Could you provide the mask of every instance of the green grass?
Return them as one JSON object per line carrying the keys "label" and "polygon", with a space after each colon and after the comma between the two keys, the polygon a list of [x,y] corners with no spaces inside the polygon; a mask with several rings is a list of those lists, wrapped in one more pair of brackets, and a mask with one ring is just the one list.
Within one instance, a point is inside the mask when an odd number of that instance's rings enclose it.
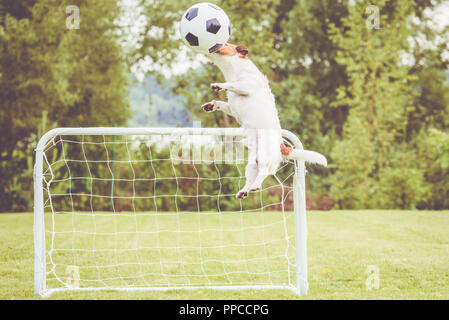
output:
{"label": "green grass", "polygon": [[[309,261],[309,295],[299,299],[449,299],[449,212],[399,211],[334,211],[330,212],[308,212],[309,230],[308,255]],[[33,299],[33,214],[0,214],[0,299]],[[192,291],[142,292],[135,293],[107,291],[88,293],[84,292],[54,293],[49,299],[298,299],[295,295],[287,291],[237,291],[221,292],[206,290]],[[375,266],[379,269],[380,283],[379,289],[368,290],[365,283],[368,276],[365,272],[368,266]],[[66,237],[60,238],[58,246],[72,245],[72,241],[92,246],[92,239]],[[73,224],[79,228],[83,222],[72,220],[70,215],[59,217],[61,225],[72,228]],[[232,239],[233,235],[229,233],[209,238],[212,242]],[[240,252],[234,249],[227,257],[234,260],[243,254],[250,255],[251,251]],[[261,232],[246,235],[245,241],[258,241]],[[247,217],[238,223],[248,226],[257,219]],[[66,253],[60,256],[61,261],[69,262],[74,258]],[[194,261],[197,257],[188,255],[186,251],[182,261]],[[277,230],[267,231],[264,237],[275,237]],[[114,244],[114,249],[121,246],[126,247],[128,243],[121,241]],[[78,255],[79,261],[89,261],[89,256]],[[221,220],[222,226],[232,225],[232,221]],[[283,263],[273,259],[273,268]],[[275,218],[267,214],[265,224]],[[127,236],[126,240],[134,244],[136,239]],[[99,220],[98,224],[107,230],[108,226]],[[139,225],[147,225],[151,221],[140,221]],[[113,258],[105,256],[101,258],[106,262]],[[175,267],[170,271],[174,274],[179,271]],[[205,256],[214,252],[203,252]],[[189,228],[186,221],[184,227]],[[272,250],[280,249],[273,246]],[[214,222],[210,219],[211,227]]]}

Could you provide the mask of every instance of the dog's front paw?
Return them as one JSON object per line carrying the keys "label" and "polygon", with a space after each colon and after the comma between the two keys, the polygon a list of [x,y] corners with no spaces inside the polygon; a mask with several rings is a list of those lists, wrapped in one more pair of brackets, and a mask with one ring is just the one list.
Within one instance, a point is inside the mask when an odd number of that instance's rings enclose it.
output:
{"label": "dog's front paw", "polygon": [[206,103],[202,105],[202,109],[206,112],[211,112],[215,110],[215,101],[211,101],[211,102]]}
{"label": "dog's front paw", "polygon": [[222,84],[218,83],[212,83],[211,85],[211,89],[216,92],[223,90],[225,89],[223,87]]}
{"label": "dog's front paw", "polygon": [[239,191],[236,195],[236,198],[239,199],[243,199],[247,197],[248,195],[248,191],[244,190]]}

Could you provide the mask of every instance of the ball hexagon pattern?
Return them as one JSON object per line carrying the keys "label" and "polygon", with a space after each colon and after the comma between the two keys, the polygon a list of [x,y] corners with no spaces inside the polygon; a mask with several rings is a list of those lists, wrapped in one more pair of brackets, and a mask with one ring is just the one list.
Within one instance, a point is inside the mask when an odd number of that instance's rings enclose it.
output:
{"label": "ball hexagon pattern", "polygon": [[217,44],[208,49],[209,53],[210,53],[214,52],[220,49],[223,45],[224,44]]}
{"label": "ball hexagon pattern", "polygon": [[198,46],[199,44],[198,37],[197,37],[194,35],[190,33],[188,33],[185,38],[190,45],[193,46]]}
{"label": "ball hexagon pattern", "polygon": [[188,46],[199,53],[203,53],[205,54],[214,52],[220,49],[229,39],[231,31],[231,27],[229,19],[225,12],[219,7],[213,4],[207,3],[199,3],[189,8],[184,14],[180,22],[179,29],[181,37],[186,44]]}
{"label": "ball hexagon pattern", "polygon": [[190,21],[195,18],[198,14],[198,8],[197,8],[193,7],[195,8],[190,8],[186,14],[185,17],[188,21]]}
{"label": "ball hexagon pattern", "polygon": [[206,21],[206,30],[211,33],[215,34],[220,30],[221,26],[219,21],[215,18],[214,18]]}

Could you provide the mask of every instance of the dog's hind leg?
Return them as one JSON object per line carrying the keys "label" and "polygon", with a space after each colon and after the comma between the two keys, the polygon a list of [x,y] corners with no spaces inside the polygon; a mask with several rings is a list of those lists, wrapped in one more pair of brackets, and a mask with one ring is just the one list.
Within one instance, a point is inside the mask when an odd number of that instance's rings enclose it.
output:
{"label": "dog's hind leg", "polygon": [[278,146],[281,139],[280,131],[273,129],[257,129],[257,155],[258,173],[251,186],[249,191],[256,191],[262,188],[262,185],[264,181],[270,174],[274,173],[282,160],[282,156],[279,150]]}
{"label": "dog's hind leg", "polygon": [[255,130],[249,130],[247,138],[246,143],[248,150],[248,163],[245,169],[245,176],[246,180],[245,185],[236,195],[236,199],[244,199],[248,194],[252,185],[258,174],[257,153],[257,138]]}
{"label": "dog's hind leg", "polygon": [[263,165],[259,165],[257,171],[257,175],[249,189],[251,191],[256,191],[261,189],[263,181],[270,175],[269,168],[270,167],[266,164],[261,164]]}
{"label": "dog's hind leg", "polygon": [[245,169],[245,176],[246,180],[245,185],[236,195],[237,200],[238,199],[243,199],[247,196],[249,191],[251,191],[251,187],[258,174],[258,168],[256,163],[248,163]]}

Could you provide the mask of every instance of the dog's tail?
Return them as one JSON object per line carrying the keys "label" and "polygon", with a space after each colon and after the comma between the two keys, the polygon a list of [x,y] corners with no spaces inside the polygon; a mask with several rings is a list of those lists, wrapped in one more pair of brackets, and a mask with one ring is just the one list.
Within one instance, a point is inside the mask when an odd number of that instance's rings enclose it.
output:
{"label": "dog's tail", "polygon": [[289,159],[298,160],[303,160],[310,163],[317,164],[324,166],[327,166],[327,160],[325,156],[317,152],[313,151],[305,150],[293,149],[282,144],[281,147],[281,153],[286,157]]}
{"label": "dog's tail", "polygon": [[310,163],[318,164],[323,166],[327,166],[327,160],[325,156],[319,153],[314,151],[304,150],[293,149],[287,157],[287,158],[297,160],[303,160]]}

